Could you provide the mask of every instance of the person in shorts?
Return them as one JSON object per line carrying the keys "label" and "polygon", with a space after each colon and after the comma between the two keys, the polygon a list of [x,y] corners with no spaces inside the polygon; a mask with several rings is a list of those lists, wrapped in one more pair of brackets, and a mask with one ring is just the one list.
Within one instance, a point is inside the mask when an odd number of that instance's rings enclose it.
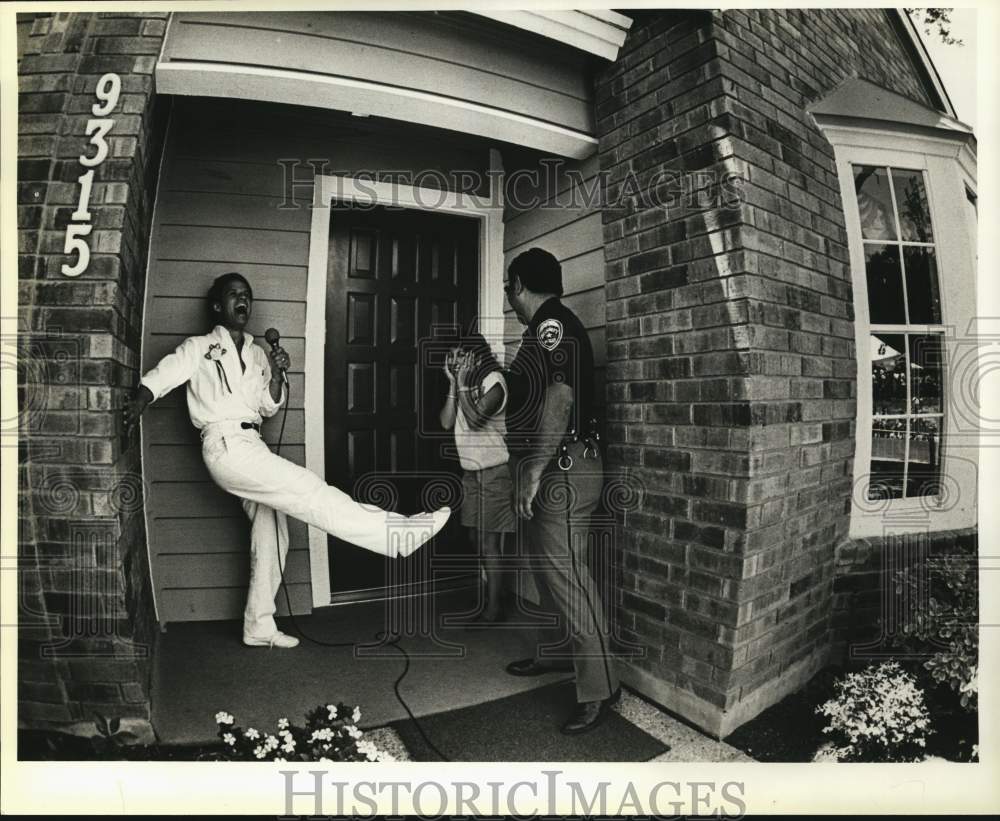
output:
{"label": "person in shorts", "polygon": [[478,620],[485,622],[498,622],[504,619],[501,601],[503,575],[501,570],[503,535],[513,531],[514,521],[504,413],[507,401],[507,386],[499,364],[483,335],[474,333],[465,338],[462,345],[451,349],[446,357],[445,368],[449,386],[448,395],[440,414],[440,422],[445,429],[453,429],[460,463],[463,469],[463,502],[461,508],[461,524],[469,529],[471,539],[479,544],[486,580],[486,602]]}

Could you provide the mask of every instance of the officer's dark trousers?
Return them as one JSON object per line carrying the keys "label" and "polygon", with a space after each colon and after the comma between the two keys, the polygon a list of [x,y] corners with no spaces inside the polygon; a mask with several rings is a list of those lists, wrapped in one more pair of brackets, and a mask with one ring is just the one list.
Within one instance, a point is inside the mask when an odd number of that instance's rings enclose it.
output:
{"label": "officer's dark trousers", "polygon": [[[573,463],[568,470],[560,470],[553,460],[543,475],[530,520],[521,522],[526,543],[525,550],[532,563],[543,610],[556,617],[554,626],[539,629],[534,657],[541,662],[550,664],[571,654],[576,676],[576,695],[579,702],[605,699],[618,687],[618,680],[610,653],[608,624],[600,594],[588,569],[587,552],[590,518],[599,501],[603,486],[603,463],[601,457],[585,459],[583,443],[574,443],[568,447]],[[519,474],[525,467],[523,463],[514,471]]]}

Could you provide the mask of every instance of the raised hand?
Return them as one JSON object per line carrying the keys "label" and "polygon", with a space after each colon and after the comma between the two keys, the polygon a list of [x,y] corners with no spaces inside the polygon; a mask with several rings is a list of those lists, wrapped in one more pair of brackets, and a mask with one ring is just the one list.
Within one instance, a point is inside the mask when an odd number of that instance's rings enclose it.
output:
{"label": "raised hand", "polygon": [[290,358],[286,351],[278,344],[268,351],[268,355],[270,362],[272,374],[273,377],[277,376],[279,371],[287,371],[290,366]]}
{"label": "raised hand", "polygon": [[141,384],[133,393],[131,397],[125,400],[122,409],[122,415],[125,435],[129,435],[137,423],[146,407],[152,400],[153,396],[149,389]]}
{"label": "raised hand", "polygon": [[444,371],[449,381],[450,385],[454,386],[457,378],[456,373],[460,356],[460,350],[457,346],[448,351],[445,358]]}
{"label": "raised hand", "polygon": [[472,351],[468,351],[461,354],[458,360],[456,375],[458,382],[461,387],[468,387],[475,361],[475,357]]}

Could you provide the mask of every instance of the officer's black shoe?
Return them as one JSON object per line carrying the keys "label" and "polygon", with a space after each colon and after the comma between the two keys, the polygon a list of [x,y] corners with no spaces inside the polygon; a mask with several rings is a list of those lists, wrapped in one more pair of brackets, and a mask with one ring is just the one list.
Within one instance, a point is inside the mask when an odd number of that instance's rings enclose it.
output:
{"label": "officer's black shoe", "polygon": [[506,666],[506,671],[512,675],[525,677],[528,676],[536,676],[556,672],[565,672],[574,670],[572,663],[539,663],[533,657],[512,662]]}
{"label": "officer's black shoe", "polygon": [[594,729],[602,723],[610,711],[612,706],[620,700],[621,692],[620,687],[606,699],[578,703],[573,713],[561,729],[562,733],[568,735],[582,734]]}

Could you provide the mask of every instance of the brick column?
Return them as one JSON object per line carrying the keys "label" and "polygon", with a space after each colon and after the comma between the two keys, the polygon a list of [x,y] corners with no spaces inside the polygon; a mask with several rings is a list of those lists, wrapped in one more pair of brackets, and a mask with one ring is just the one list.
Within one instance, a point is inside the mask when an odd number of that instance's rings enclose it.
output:
{"label": "brick column", "polygon": [[[36,16],[19,63],[18,227],[19,253],[20,532],[19,725],[93,732],[94,713],[123,718],[123,725],[143,739],[150,740],[149,662],[156,633],[145,537],[139,441],[123,437],[117,409],[136,379],[151,215],[165,122],[154,95],[152,70],[163,39],[167,14],[57,14]],[[87,239],[92,255],[88,269],[76,279],[62,274],[65,229],[81,196],[79,155],[95,153],[85,133],[98,79],[108,71],[119,74],[123,86],[114,111],[107,158],[96,167],[90,203],[92,231]]]}
{"label": "brick column", "polygon": [[[847,533],[852,455],[855,375],[849,271],[832,157],[813,147],[799,161],[818,174],[819,183],[799,171],[800,190],[786,183],[788,170],[761,160],[745,124],[755,115],[734,79],[741,58],[730,42],[720,14],[689,12],[639,16],[616,62],[597,81],[600,168],[609,175],[604,219],[607,303],[609,454],[612,468],[627,471],[643,489],[641,506],[621,519],[624,570],[621,595],[624,638],[647,648],[646,656],[625,662],[624,680],[714,734],[723,736],[806,681],[828,658],[834,543]],[[795,136],[775,120],[771,145]]]}

